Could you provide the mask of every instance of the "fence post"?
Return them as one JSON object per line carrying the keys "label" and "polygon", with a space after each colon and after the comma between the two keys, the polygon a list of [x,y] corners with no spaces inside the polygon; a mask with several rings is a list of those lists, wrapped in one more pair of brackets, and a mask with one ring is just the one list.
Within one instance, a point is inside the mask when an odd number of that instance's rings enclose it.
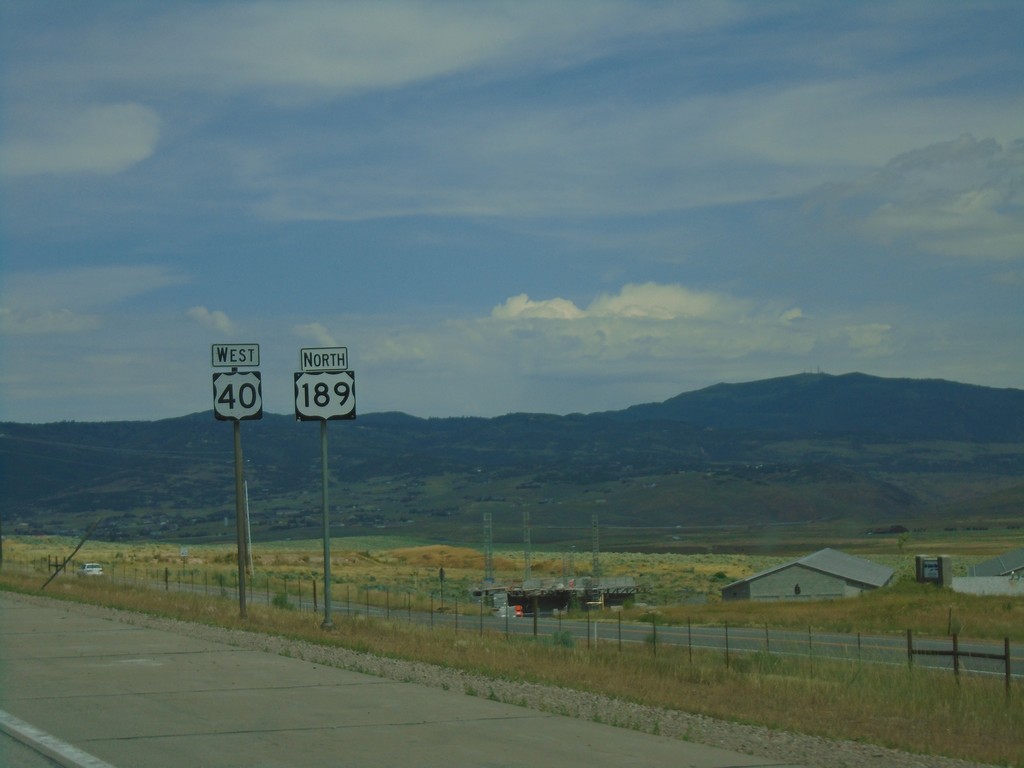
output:
{"label": "fence post", "polygon": [[952,639],[952,649],[954,673],[958,687],[960,683],[959,678],[960,665],[959,661],[958,634],[953,632]]}
{"label": "fence post", "polygon": [[657,631],[656,616],[652,614],[652,643],[653,655],[656,656],[657,654]]}
{"label": "fence post", "polygon": [[726,668],[729,669],[730,667],[730,656],[729,633],[729,626],[726,620],[724,629],[725,651],[725,658]]}
{"label": "fence post", "polygon": [[622,651],[622,613],[621,611],[617,613],[618,619],[618,650],[620,654]]}
{"label": "fence post", "polygon": [[1005,688],[1007,697],[1009,697],[1011,692],[1011,666],[1010,643],[1009,639],[1007,636],[1004,640],[1005,682]]}
{"label": "fence post", "polygon": [[765,646],[766,654],[770,654],[770,642],[769,631],[767,622],[765,622]]}
{"label": "fence post", "polygon": [[907,644],[908,666],[913,666],[914,659],[913,658],[913,649],[912,630],[908,628],[906,634],[907,640]]}
{"label": "fence post", "polygon": [[317,585],[315,577],[312,579],[313,595],[313,611],[318,613]]}
{"label": "fence post", "polygon": [[692,644],[692,633],[691,620],[689,616],[687,618],[688,656],[690,664],[692,665],[692,653],[693,649]]}

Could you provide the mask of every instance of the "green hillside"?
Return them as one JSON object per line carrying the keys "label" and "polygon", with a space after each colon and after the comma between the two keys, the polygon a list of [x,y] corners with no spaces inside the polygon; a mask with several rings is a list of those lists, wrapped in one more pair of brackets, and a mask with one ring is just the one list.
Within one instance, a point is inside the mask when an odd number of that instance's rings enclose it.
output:
{"label": "green hillside", "polygon": [[[598,516],[605,545],[693,548],[694,532],[731,528],[750,530],[816,525],[837,530],[1014,525],[1024,504],[1024,392],[941,382],[814,374],[710,388],[618,412],[583,415],[512,414],[496,418],[421,419],[398,413],[371,414],[329,426],[333,534],[396,533],[428,540],[479,543],[484,512],[491,512],[496,541],[522,542],[524,518],[528,514],[533,542],[589,545],[591,522]],[[80,533],[94,518],[104,517],[96,535],[113,540],[144,538],[214,541],[235,535],[232,428],[208,412],[155,422],[0,424],[0,467],[4,491],[0,506],[5,533]],[[310,537],[322,533],[319,428],[288,416],[268,414],[260,421],[242,423],[246,477],[255,537]]]}

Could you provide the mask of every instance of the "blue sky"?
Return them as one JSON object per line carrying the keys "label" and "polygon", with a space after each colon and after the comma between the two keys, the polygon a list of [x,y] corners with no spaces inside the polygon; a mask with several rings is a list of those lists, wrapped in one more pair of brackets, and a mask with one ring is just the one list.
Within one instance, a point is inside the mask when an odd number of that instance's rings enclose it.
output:
{"label": "blue sky", "polygon": [[265,410],[292,413],[292,379],[302,347],[347,346],[361,413],[394,410],[425,416],[590,412],[661,400],[704,386],[813,371],[947,379],[1000,387],[1024,385],[1024,4],[1017,2],[373,2],[0,2],[0,421],[159,419],[212,409],[210,344],[259,342]]}

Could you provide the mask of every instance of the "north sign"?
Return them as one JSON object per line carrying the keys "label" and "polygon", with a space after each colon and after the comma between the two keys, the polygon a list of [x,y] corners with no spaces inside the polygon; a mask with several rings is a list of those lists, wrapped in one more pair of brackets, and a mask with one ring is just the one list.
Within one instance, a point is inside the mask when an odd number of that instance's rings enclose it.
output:
{"label": "north sign", "polygon": [[353,371],[322,371],[320,372],[295,372],[294,377],[295,407],[296,419],[304,421],[315,420],[356,419],[356,403]]}
{"label": "north sign", "polygon": [[347,347],[326,347],[324,348],[304,348],[300,350],[300,367],[303,372],[338,371],[348,370]]}
{"label": "north sign", "polygon": [[253,371],[241,372],[240,371],[213,373],[214,413],[217,420],[260,420],[263,414],[260,372]]}

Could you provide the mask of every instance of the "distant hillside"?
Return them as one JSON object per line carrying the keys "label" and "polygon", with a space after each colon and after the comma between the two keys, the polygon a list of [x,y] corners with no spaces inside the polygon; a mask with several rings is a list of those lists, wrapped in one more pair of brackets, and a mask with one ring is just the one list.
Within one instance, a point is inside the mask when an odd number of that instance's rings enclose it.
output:
{"label": "distant hillside", "polygon": [[[1024,393],[945,382],[850,376],[804,375],[710,388],[622,411],[584,415],[511,414],[495,418],[420,419],[400,413],[376,413],[332,425],[330,432],[332,499],[340,535],[396,531],[434,540],[478,541],[482,513],[494,512],[496,534],[519,539],[522,513],[531,509],[536,541],[576,538],[595,514],[622,540],[642,529],[645,542],[669,535],[674,541],[686,527],[788,525],[810,521],[842,521],[849,526],[901,524],[911,521],[1018,517],[1024,488]],[[156,538],[216,540],[231,532],[225,521],[234,514],[232,429],[208,412],[154,422],[0,424],[0,507],[5,533],[79,533],[97,516],[105,517],[98,534],[106,538]],[[243,423],[243,450],[256,536],[317,536],[321,531],[319,429],[284,415],[266,414],[263,420]]]}
{"label": "distant hillside", "polygon": [[626,420],[670,420],[719,429],[765,430],[808,435],[871,435],[913,440],[931,439],[982,442],[1016,442],[1024,440],[1024,390],[990,388],[939,380],[890,379],[854,373],[842,375],[804,374],[740,384],[720,384],[697,391],[681,394],[662,403],[638,405],[612,415]]}

